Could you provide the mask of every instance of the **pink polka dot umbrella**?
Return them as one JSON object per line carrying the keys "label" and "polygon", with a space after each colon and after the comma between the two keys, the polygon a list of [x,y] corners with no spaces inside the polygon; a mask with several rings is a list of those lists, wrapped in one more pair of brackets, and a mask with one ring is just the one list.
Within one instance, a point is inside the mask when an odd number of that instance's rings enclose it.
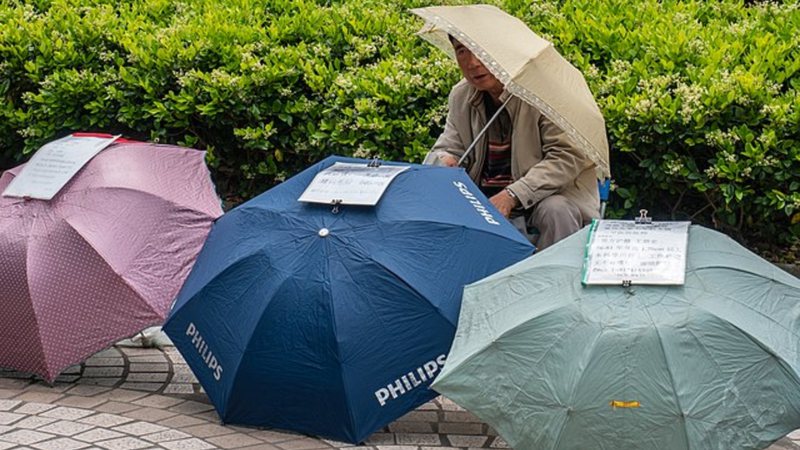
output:
{"label": "pink polka dot umbrella", "polygon": [[[0,366],[37,374],[51,382],[65,369],[122,339],[164,321],[173,300],[194,263],[214,220],[223,213],[204,161],[204,152],[174,146],[126,142],[113,144],[96,156],[50,201],[0,196]],[[19,166],[5,172],[0,179],[0,193],[24,167]]]}

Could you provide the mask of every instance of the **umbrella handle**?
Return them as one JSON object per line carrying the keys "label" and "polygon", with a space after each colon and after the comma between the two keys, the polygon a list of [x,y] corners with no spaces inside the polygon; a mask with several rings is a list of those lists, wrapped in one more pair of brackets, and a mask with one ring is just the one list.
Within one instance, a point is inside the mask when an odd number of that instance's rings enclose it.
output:
{"label": "umbrella handle", "polygon": [[489,120],[485,126],[483,127],[462,156],[458,161],[457,166],[461,166],[462,163],[467,157],[474,148],[477,143],[486,132],[491,124],[496,120],[499,115],[505,108],[508,102],[511,100],[512,96],[510,94],[508,97],[497,110]]}

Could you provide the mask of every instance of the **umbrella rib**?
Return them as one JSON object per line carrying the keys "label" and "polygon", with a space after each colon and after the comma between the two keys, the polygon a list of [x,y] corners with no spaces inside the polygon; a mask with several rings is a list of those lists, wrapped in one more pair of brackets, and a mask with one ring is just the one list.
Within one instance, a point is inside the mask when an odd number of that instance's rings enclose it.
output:
{"label": "umbrella rib", "polygon": [[[769,320],[773,325],[777,326],[791,335],[796,339],[800,339],[800,335],[791,329],[776,321],[771,317],[745,303],[739,301],[735,298],[729,295],[723,297],[738,305],[747,309],[753,313]],[[703,285],[703,289],[699,289],[704,293],[713,295],[711,296],[719,296],[719,292],[710,290],[706,285],[701,277],[697,276],[699,282]],[[693,306],[700,308],[710,314],[715,314],[714,312],[696,303],[692,303]],[[769,280],[773,283],[780,283],[785,286],[785,284],[779,281],[772,279]],[[705,267],[702,269],[696,269],[691,273],[695,273],[699,271],[711,267]],[[753,274],[751,272],[743,271],[739,271],[750,274]],[[770,347],[770,351],[775,354],[774,350]],[[731,270],[737,270],[733,268],[725,268]],[[770,290],[774,287],[770,286]]]}
{"label": "umbrella rib", "polygon": [[[35,307],[33,303],[33,296],[31,290],[31,284],[26,275],[25,282],[27,289],[29,298],[31,299],[30,305],[31,309],[31,314],[36,324],[35,331],[39,345],[38,346],[41,352],[41,360],[43,363],[48,380],[50,377],[50,369],[47,363],[47,357],[42,336],[40,331],[41,327],[40,321]],[[24,244],[26,244],[25,273],[29,273],[28,269],[29,265],[28,258],[29,253],[28,252],[27,239]]]}
{"label": "umbrella rib", "polygon": [[[206,211],[201,210],[197,208],[182,204],[147,191],[123,186],[90,186],[83,189],[76,189],[66,192],[67,196],[74,193],[80,193],[89,191],[112,190],[118,190],[135,193],[139,195],[145,195],[167,203],[177,209],[182,209],[199,212],[208,217],[215,219],[222,214],[213,215]],[[59,202],[84,209],[97,212],[102,212],[102,209],[95,209],[86,207],[84,202],[72,202],[65,199]]]}
{"label": "umbrella rib", "polygon": [[[673,394],[682,418],[683,424],[683,435],[686,448],[691,448],[690,446],[685,420],[686,414],[675,386],[675,380],[667,354],[662,335],[651,314],[649,308],[643,307],[644,311],[649,319],[658,338],[659,346],[661,349],[666,365],[667,372],[669,376]],[[666,296],[666,290],[662,297],[662,298]],[[717,365],[715,360],[714,363]]]}

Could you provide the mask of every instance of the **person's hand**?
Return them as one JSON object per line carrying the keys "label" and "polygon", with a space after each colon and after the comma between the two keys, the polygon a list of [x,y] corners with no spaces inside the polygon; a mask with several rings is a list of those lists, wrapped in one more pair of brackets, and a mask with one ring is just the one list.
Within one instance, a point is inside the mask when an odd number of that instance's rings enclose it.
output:
{"label": "person's hand", "polygon": [[451,167],[456,167],[458,163],[458,160],[453,156],[449,154],[444,153],[440,153],[438,156],[439,159],[444,166]]}
{"label": "person's hand", "polygon": [[490,201],[498,210],[504,217],[509,218],[511,212],[513,208],[517,206],[518,200],[510,195],[508,191],[504,189],[497,194],[493,196],[489,199]]}

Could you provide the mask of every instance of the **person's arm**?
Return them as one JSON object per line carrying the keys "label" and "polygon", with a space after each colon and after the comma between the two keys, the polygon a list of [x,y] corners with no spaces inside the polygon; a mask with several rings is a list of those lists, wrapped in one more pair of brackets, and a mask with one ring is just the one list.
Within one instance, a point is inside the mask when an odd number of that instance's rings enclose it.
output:
{"label": "person's arm", "polygon": [[572,142],[564,131],[543,115],[539,119],[540,134],[542,142],[543,159],[528,170],[524,176],[508,187],[515,194],[522,206],[527,209],[533,207],[545,198],[561,191],[565,187],[574,182],[582,171],[592,165],[591,160],[579,149]]}
{"label": "person's arm", "polygon": [[454,94],[451,90],[448,100],[448,111],[444,129],[433,146],[431,152],[438,157],[446,166],[456,166],[458,161],[464,153],[466,148],[458,132],[454,122],[454,116],[457,112],[458,108],[454,100]]}

